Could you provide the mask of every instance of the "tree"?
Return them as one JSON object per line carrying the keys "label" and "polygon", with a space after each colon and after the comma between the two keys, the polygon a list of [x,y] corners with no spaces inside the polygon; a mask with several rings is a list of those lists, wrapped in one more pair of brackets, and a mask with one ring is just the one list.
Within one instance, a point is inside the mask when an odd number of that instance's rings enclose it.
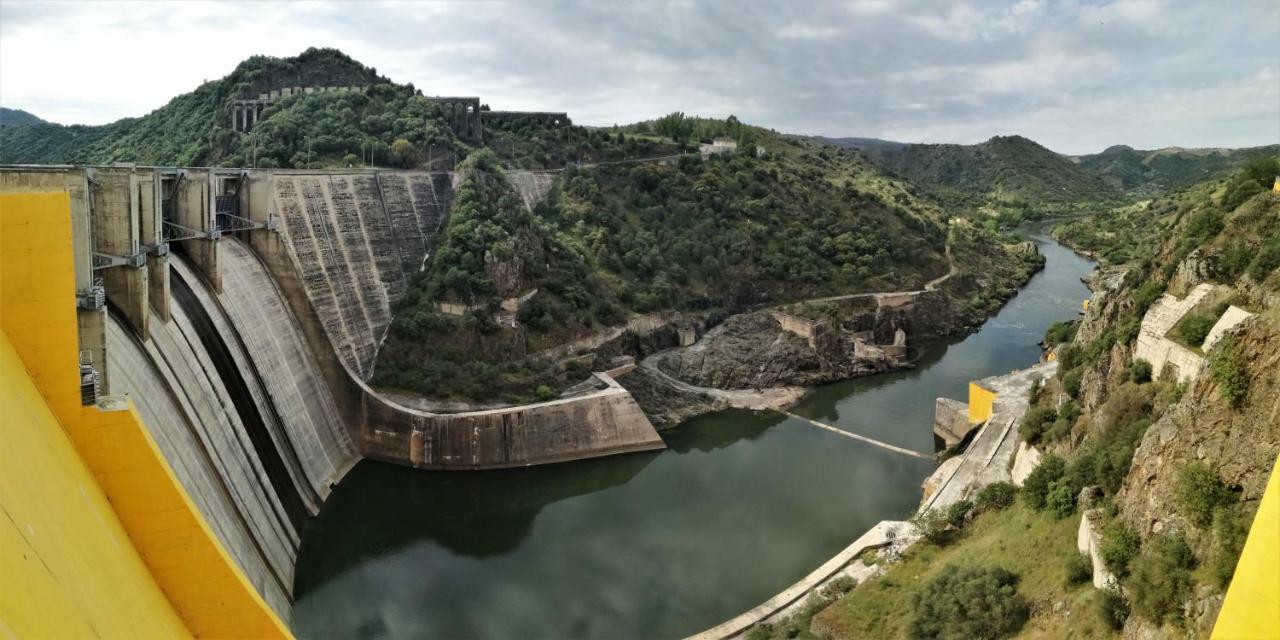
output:
{"label": "tree", "polygon": [[1212,522],[1215,509],[1234,502],[1234,496],[1211,469],[1202,463],[1196,462],[1186,465],[1178,470],[1174,490],[1175,503],[1181,514],[1198,527],[1208,526]]}
{"label": "tree", "polygon": [[407,140],[401,138],[395,140],[391,146],[391,154],[397,166],[408,168],[413,166],[416,162],[417,154],[417,150],[413,144]]}

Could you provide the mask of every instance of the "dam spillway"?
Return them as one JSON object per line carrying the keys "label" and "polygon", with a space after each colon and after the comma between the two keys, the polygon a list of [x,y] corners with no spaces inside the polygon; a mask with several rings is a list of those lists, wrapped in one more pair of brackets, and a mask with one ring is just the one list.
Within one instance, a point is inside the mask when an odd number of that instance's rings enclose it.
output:
{"label": "dam spillway", "polygon": [[[456,174],[415,172],[310,172],[122,167],[0,167],[0,195],[61,194],[65,202],[46,214],[65,221],[69,232],[58,248],[73,282],[59,293],[76,303],[62,312],[74,314],[85,402],[101,407],[131,407],[177,491],[190,502],[185,514],[205,523],[204,541],[225,555],[226,565],[253,593],[244,604],[286,622],[292,614],[294,574],[304,523],[318,511],[336,483],[363,457],[431,468],[476,469],[518,466],[661,448],[663,443],[629,394],[602,373],[600,388],[573,398],[450,415],[405,407],[366,385],[395,304],[429,256],[449,213]],[[525,179],[513,177],[527,207],[546,196],[553,178],[546,173]],[[170,587],[197,591],[166,565],[151,568]],[[161,554],[139,549],[146,559]]]}

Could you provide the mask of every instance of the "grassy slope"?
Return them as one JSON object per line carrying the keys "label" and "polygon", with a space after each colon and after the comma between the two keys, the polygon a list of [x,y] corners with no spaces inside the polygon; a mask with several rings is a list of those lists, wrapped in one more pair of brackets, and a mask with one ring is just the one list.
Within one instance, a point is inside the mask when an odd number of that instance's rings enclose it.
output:
{"label": "grassy slope", "polygon": [[[998,565],[1020,576],[1018,590],[1032,605],[1032,616],[1017,637],[1034,638],[1105,638],[1114,636],[1093,611],[1094,590],[1088,586],[1065,587],[1064,574],[1067,560],[1075,553],[1075,535],[1079,517],[1072,517],[1059,520],[1048,514],[1033,511],[1019,503],[1006,511],[985,513],[966,526],[960,539],[942,547],[923,540],[910,548],[901,561],[890,565],[884,575],[866,582],[814,617],[812,629],[820,637],[845,638],[904,638],[912,617],[911,593],[947,564]],[[1054,613],[1053,606],[1061,601],[1067,603],[1060,612]]]}

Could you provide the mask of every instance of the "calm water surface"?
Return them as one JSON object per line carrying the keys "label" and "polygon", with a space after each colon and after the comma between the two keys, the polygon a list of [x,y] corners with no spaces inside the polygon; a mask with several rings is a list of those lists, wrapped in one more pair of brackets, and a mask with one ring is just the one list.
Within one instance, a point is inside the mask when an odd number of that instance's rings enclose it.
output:
{"label": "calm water surface", "polygon": [[[473,473],[427,472],[367,461],[359,464],[336,489],[304,534],[297,567],[293,626],[303,638],[491,638],[635,638],[678,637],[707,628],[753,607],[808,573],[880,520],[907,518],[919,502],[921,482],[934,468],[931,462],[898,455],[776,415],[731,410],[692,420],[664,437],[668,450],[526,469]],[[968,381],[1031,365],[1040,356],[1036,343],[1051,322],[1073,317],[1089,291],[1078,281],[1093,265],[1046,238],[1036,238],[1048,265],[978,332],[956,342],[927,348],[917,369],[823,386],[797,407],[794,412],[921,452],[932,450],[933,400],[940,395],[964,400]]]}

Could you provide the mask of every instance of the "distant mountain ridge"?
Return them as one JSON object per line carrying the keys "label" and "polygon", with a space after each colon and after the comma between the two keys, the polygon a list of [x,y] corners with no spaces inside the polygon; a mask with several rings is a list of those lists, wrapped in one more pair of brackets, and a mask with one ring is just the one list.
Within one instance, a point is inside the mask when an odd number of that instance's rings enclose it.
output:
{"label": "distant mountain ridge", "polygon": [[1056,153],[1027,138],[1016,136],[998,136],[977,145],[903,143],[873,138],[846,137],[842,138],[809,137],[816,141],[862,152],[881,168],[902,177],[945,200],[973,205],[988,202],[1034,202],[1051,205],[1086,202],[1108,202],[1121,199],[1145,198],[1228,175],[1257,155],[1280,153],[1280,145],[1239,149],[1216,148],[1194,149],[1174,147],[1143,151],[1116,144],[1100,153],[1072,156]]}
{"label": "distant mountain ridge", "polygon": [[1206,180],[1223,177],[1237,170],[1252,158],[1265,154],[1280,155],[1280,145],[1236,149],[1220,148],[1193,148],[1169,147],[1152,150],[1139,150],[1123,145],[1115,145],[1100,153],[1073,157],[1084,169],[1116,188],[1134,196],[1151,197],[1168,191],[1187,187]]}
{"label": "distant mountain ridge", "polygon": [[0,126],[33,125],[52,124],[24,110],[0,107]]}

